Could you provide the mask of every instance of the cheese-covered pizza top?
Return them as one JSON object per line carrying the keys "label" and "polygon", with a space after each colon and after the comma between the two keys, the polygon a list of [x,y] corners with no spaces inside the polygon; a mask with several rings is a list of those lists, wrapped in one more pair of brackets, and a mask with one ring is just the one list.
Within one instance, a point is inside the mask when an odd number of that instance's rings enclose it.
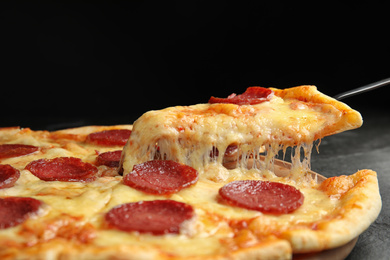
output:
{"label": "cheese-covered pizza top", "polygon": [[[307,178],[301,173],[309,168],[312,140],[361,125],[360,115],[343,104],[321,94],[312,87],[301,87],[288,90],[269,89],[254,87],[239,95],[234,94],[226,98],[211,98],[208,104],[170,108],[146,113],[133,126],[88,126],[51,132],[22,129],[15,127],[0,129],[0,259],[7,259],[129,259],[291,259],[293,253],[314,252],[341,246],[357,236],[374,221],[380,212],[381,203],[376,173],[369,170],[362,170],[353,175],[336,177],[324,180],[308,170]],[[292,171],[284,161],[273,161],[279,150],[296,144],[292,154]],[[125,177],[119,175],[118,168],[124,168]],[[129,173],[131,163],[136,163]]]}
{"label": "cheese-covered pizza top", "polygon": [[[218,98],[212,97],[208,103],[189,106],[177,106],[155,111],[150,111],[142,115],[134,124],[132,133],[122,155],[124,174],[130,173],[134,165],[157,158],[173,160],[199,169],[211,162],[222,164],[225,154],[231,147],[237,147],[241,155],[256,157],[262,147],[266,147],[268,156],[272,157],[282,148],[288,146],[303,146],[325,136],[359,127],[363,123],[360,114],[346,105],[331,98],[321,93],[313,86],[302,86],[283,90],[254,87],[249,88],[246,92],[240,95],[233,94],[226,98]],[[242,159],[243,166],[247,166]]]}

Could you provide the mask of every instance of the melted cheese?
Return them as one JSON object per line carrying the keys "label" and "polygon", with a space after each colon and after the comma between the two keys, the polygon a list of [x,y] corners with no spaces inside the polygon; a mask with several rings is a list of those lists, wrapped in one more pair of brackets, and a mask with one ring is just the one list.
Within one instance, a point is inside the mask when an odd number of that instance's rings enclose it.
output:
{"label": "melted cheese", "polygon": [[[214,104],[201,104],[190,106],[178,106],[156,111],[150,111],[141,116],[135,123],[129,140],[122,155],[122,162],[125,175],[131,171],[134,165],[156,158],[168,159],[189,165],[199,170],[208,164],[214,162],[222,164],[224,152],[230,144],[237,145],[240,151],[239,167],[247,168],[247,158],[255,158],[254,167],[264,165],[266,170],[272,164],[272,160],[279,150],[284,150],[290,146],[310,147],[314,140],[328,134],[325,129],[341,120],[343,113],[330,104],[316,104],[306,103],[293,99],[285,99],[275,96],[270,101],[254,105]],[[258,155],[263,146],[266,150],[265,155],[266,159],[263,164]],[[210,154],[217,148],[219,155],[210,158]],[[293,161],[294,165],[303,162],[298,160]],[[310,150],[306,149],[306,154],[309,158]],[[308,160],[302,160],[309,167]],[[344,130],[350,129],[347,126]]]}
{"label": "melted cheese", "polygon": [[[202,104],[191,106],[179,106],[145,113],[134,124],[131,136],[122,153],[121,166],[127,175],[135,165],[155,158],[175,161],[192,166],[199,171],[199,179],[196,185],[174,194],[169,198],[193,205],[196,209],[197,223],[192,227],[193,231],[191,236],[166,237],[162,240],[151,236],[119,236],[122,243],[135,245],[141,242],[158,245],[163,243],[167,252],[172,253],[170,247],[171,243],[180,247],[186,256],[207,254],[211,248],[215,248],[213,254],[222,253],[216,251],[227,250],[227,245],[233,243],[235,248],[242,243],[246,246],[256,244],[257,237],[277,234],[300,225],[310,228],[313,223],[325,219],[337,206],[337,201],[331,199],[325,194],[317,189],[317,181],[309,174],[311,151],[315,140],[331,133],[327,132],[330,126],[338,124],[342,119],[343,113],[331,104],[313,104],[294,99],[283,99],[275,95],[270,101],[251,106],[228,104]],[[250,179],[263,179],[285,183],[297,187],[305,196],[304,204],[293,213],[276,216],[219,203],[217,192],[223,185],[235,180],[247,180]],[[127,187],[117,186],[113,192],[122,195],[119,199],[115,196],[115,204],[137,201],[139,196],[144,199],[158,199],[158,197],[143,194]],[[284,153],[288,147],[293,147],[291,171],[286,174],[274,174],[281,167],[274,167],[274,159],[281,149]],[[226,169],[223,165],[224,151],[231,145],[238,145],[238,151],[236,156],[237,168],[233,170]],[[244,235],[231,226],[232,221],[249,221],[251,224]],[[208,246],[198,247],[193,252],[186,241],[199,241]],[[96,238],[99,244],[109,243],[109,234]],[[347,130],[355,126],[346,124],[342,130]],[[115,236],[119,231],[110,230],[109,233]],[[252,231],[256,236],[250,235]]]}
{"label": "melted cheese", "polygon": [[[1,163],[9,163],[21,170],[21,176],[14,187],[0,190],[0,196],[23,196],[36,198],[44,202],[44,212],[18,226],[0,231],[0,243],[11,240],[22,243],[48,243],[57,239],[81,243],[86,249],[91,247],[97,249],[98,255],[106,249],[118,252],[141,252],[146,258],[161,254],[172,257],[224,256],[242,248],[252,247],[279,236],[282,232],[299,227],[311,229],[315,223],[332,218],[340,202],[319,189],[316,181],[310,177],[310,156],[313,140],[328,134],[325,129],[339,120],[343,113],[330,104],[323,105],[304,102],[294,99],[283,99],[275,95],[271,101],[251,106],[239,106],[231,104],[204,104],[176,107],[147,112],[135,122],[130,139],[124,148],[121,162],[125,174],[129,173],[134,165],[157,158],[174,160],[192,166],[199,171],[198,183],[169,196],[150,195],[124,185],[121,177],[101,177],[92,183],[42,181],[23,168],[32,159],[66,156],[78,157],[88,162],[93,162],[97,156],[95,150],[102,152],[118,149],[96,146],[84,143],[78,139],[62,140],[60,136],[79,135],[79,130],[58,132],[56,138],[50,139],[46,135],[36,138],[30,133],[12,139],[11,135],[0,135],[0,141],[7,143],[25,143],[43,147],[38,153],[16,158],[5,159]],[[104,218],[106,212],[119,205],[125,203],[161,199],[171,199],[194,206],[196,217],[183,225],[179,235],[156,236],[107,228]],[[252,179],[280,182],[294,186],[305,195],[304,204],[294,212],[277,216],[219,203],[217,190],[231,181]],[[238,146],[236,157],[238,164],[235,169],[228,169],[223,166],[224,151],[232,144]],[[280,150],[284,151],[293,146],[291,171],[280,165],[274,165],[274,159]],[[53,250],[53,257],[61,253]]]}
{"label": "melted cheese", "polygon": [[[232,170],[220,169],[215,163],[212,167],[207,167],[201,175],[202,176],[196,184],[167,198],[193,205],[196,210],[196,220],[188,227],[190,231],[183,230],[181,235],[156,236],[134,232],[128,233],[117,230],[98,230],[94,243],[100,246],[122,246],[143,248],[153,245],[169,254],[177,254],[181,256],[202,256],[225,253],[232,249],[227,246],[225,239],[233,239],[237,234],[230,224],[233,221],[247,221],[255,219],[252,225],[254,230],[259,220],[262,224],[277,222],[280,230],[287,230],[294,225],[301,224],[309,224],[321,220],[337,207],[337,201],[331,199],[322,192],[316,189],[317,185],[303,188],[291,181],[287,181],[288,184],[298,187],[305,196],[304,204],[299,209],[292,213],[278,216],[270,215],[259,212],[222,204],[218,202],[218,190],[224,185],[234,180],[260,179],[258,170],[246,170],[238,169]],[[106,212],[117,205],[144,200],[167,199],[163,196],[149,195],[119,183],[112,189],[111,198],[102,212]],[[219,174],[224,174],[224,180],[217,182],[209,180],[205,177]],[[286,182],[282,177],[274,177],[274,181]]]}
{"label": "melted cheese", "polygon": [[[94,228],[93,244],[100,247],[125,246],[139,248],[154,246],[167,253],[174,253],[183,256],[222,254],[232,249],[227,246],[225,239],[233,239],[236,235],[236,231],[229,225],[233,221],[247,221],[253,219],[257,219],[263,223],[270,223],[277,222],[279,228],[287,229],[291,226],[301,223],[312,223],[322,219],[337,207],[337,201],[330,198],[324,193],[316,189],[317,185],[310,187],[301,187],[293,181],[288,181],[284,178],[275,176],[270,180],[283,182],[298,187],[305,196],[304,204],[293,213],[277,216],[269,215],[256,211],[225,205],[218,202],[218,190],[224,185],[234,180],[259,179],[263,178],[257,169],[246,170],[239,168],[232,170],[228,170],[214,163],[204,169],[198,182],[194,185],[168,197],[155,195],[149,195],[131,188],[123,184],[120,177],[102,177],[91,183],[74,183],[53,181],[45,182],[40,180],[27,171],[23,171],[18,183],[12,188],[0,190],[0,196],[30,196],[44,202],[47,206],[44,215],[38,219],[39,223],[49,223],[52,228],[58,225],[58,230],[64,225],[64,221],[57,221],[63,218],[68,222],[68,216],[79,218],[79,225],[92,224]],[[182,235],[174,235],[156,236],[134,232],[129,233],[116,230],[105,229],[104,214],[114,207],[124,203],[146,200],[167,199],[167,198],[186,203],[195,207],[196,215],[194,222],[182,230]],[[24,230],[33,224],[27,222],[27,224],[10,229],[0,231],[0,240],[3,235],[9,235],[12,230]],[[56,234],[46,234],[45,241],[61,235]],[[37,239],[43,239],[39,228],[36,235]],[[217,181],[209,179],[209,176],[221,176]],[[34,224],[36,219],[30,220]],[[182,250],[177,250],[178,245]],[[255,221],[253,225],[257,225]]]}

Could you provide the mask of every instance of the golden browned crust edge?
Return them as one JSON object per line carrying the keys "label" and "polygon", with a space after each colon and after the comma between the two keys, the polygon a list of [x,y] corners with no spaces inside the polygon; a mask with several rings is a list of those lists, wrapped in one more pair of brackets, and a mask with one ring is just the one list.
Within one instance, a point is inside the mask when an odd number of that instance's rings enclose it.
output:
{"label": "golden browned crust edge", "polygon": [[353,178],[357,178],[356,185],[346,192],[340,199],[340,203],[334,217],[330,220],[319,223],[316,230],[305,229],[288,231],[284,233],[282,237],[290,242],[294,253],[302,253],[320,251],[341,246],[347,243],[358,236],[367,229],[380,213],[382,203],[379,191],[377,173],[371,170],[362,170],[348,177]]}
{"label": "golden browned crust edge", "polygon": [[88,134],[92,133],[106,130],[123,129],[127,129],[132,130],[133,125],[127,124],[122,125],[100,126],[95,125],[78,127],[59,130],[55,131],[37,130],[32,130],[29,128],[12,127],[8,127],[0,128],[0,142],[6,142],[14,139],[16,135],[20,134],[25,135],[31,134],[29,135],[39,136],[42,138],[46,137],[50,137],[55,138],[56,136],[59,138],[68,138],[78,140],[84,140]]}
{"label": "golden browned crust edge", "polygon": [[317,135],[315,139],[353,129],[360,127],[362,125],[363,121],[360,113],[354,110],[346,104],[328,96],[318,91],[316,87],[311,85],[304,85],[300,86],[284,89],[270,88],[274,91],[275,95],[284,99],[296,99],[305,102],[310,102],[316,104],[328,104],[339,110],[341,112],[341,116],[338,122],[325,128],[321,134]]}
{"label": "golden browned crust edge", "polygon": [[104,126],[93,125],[64,129],[51,132],[53,134],[68,134],[83,135],[87,135],[91,133],[96,132],[107,130],[122,129],[127,129],[131,130],[133,125],[127,124],[124,125],[120,125]]}

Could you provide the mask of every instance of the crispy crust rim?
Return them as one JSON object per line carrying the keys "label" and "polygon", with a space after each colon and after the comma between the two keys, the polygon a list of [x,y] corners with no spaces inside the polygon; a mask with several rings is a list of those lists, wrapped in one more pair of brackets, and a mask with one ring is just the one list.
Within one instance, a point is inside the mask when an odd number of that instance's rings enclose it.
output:
{"label": "crispy crust rim", "polygon": [[332,219],[318,222],[316,230],[303,229],[293,230],[283,233],[282,237],[290,242],[294,253],[304,253],[320,251],[338,247],[344,245],[358,236],[367,229],[380,213],[382,204],[378,183],[377,174],[371,170],[362,170],[346,178],[354,179],[355,185],[344,193],[340,198],[340,205],[335,211]]}
{"label": "crispy crust rim", "polygon": [[283,99],[296,99],[304,102],[308,102],[316,104],[327,104],[331,105],[335,108],[341,112],[341,116],[338,122],[334,124],[327,126],[321,133],[316,135],[315,140],[320,138],[360,127],[364,123],[360,113],[350,107],[344,103],[339,101],[324,94],[317,90],[317,86],[307,85],[299,86],[285,89],[269,88],[274,91],[275,95]]}

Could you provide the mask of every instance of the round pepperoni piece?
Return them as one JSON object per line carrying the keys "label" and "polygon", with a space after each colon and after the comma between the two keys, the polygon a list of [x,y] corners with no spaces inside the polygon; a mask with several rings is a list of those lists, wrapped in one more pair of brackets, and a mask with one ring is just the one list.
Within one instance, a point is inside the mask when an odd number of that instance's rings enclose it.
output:
{"label": "round pepperoni piece", "polygon": [[88,135],[86,140],[87,142],[99,145],[106,146],[124,146],[129,138],[131,133],[131,130],[125,129],[117,129],[113,130],[107,130],[99,132],[92,133]]}
{"label": "round pepperoni piece", "polygon": [[210,105],[211,104],[216,103],[227,103],[241,105],[251,105],[258,104],[263,102],[268,101],[273,97],[274,93],[271,89],[260,87],[249,87],[243,94],[237,95],[233,93],[226,98],[217,98],[212,96],[209,100]]}
{"label": "round pepperoni piece", "polygon": [[223,201],[224,201],[231,205],[253,210],[260,211],[264,213],[275,214],[284,214],[289,213],[299,208],[303,204],[304,198],[303,194],[293,186],[275,182],[254,180],[244,180],[242,181],[234,181],[224,186],[219,190],[219,194]]}
{"label": "round pepperoni piece", "polygon": [[4,144],[0,145],[0,159],[10,158],[15,157],[17,157],[30,154],[35,152],[38,151],[39,148],[35,146],[22,144]]}
{"label": "round pepperoni piece", "polygon": [[13,167],[9,165],[0,165],[0,189],[13,187],[15,183],[19,178],[20,177],[20,173],[19,170],[18,170]]}
{"label": "round pepperoni piece", "polygon": [[18,225],[22,223],[26,220],[31,216],[37,213],[42,203],[41,201],[32,198],[22,197],[8,197],[6,198],[0,198],[0,229],[4,229]]}
{"label": "round pepperoni piece", "polygon": [[128,174],[123,178],[124,184],[144,192],[153,194],[166,195],[174,193],[179,191],[197,182],[198,178],[198,172],[192,167],[169,160],[154,160],[133,166],[133,171]]}
{"label": "round pepperoni piece", "polygon": [[99,154],[97,158],[97,162],[96,162],[98,166],[103,165],[110,167],[119,167],[120,160],[121,156],[122,150],[118,150],[116,151],[111,151]]}
{"label": "round pepperoni piece", "polygon": [[190,205],[172,200],[155,200],[153,201],[143,201],[132,203],[123,204],[113,208],[105,215],[105,219],[109,226],[116,228],[120,230],[129,232],[134,231],[142,233],[150,233],[154,235],[161,235],[170,233],[173,234],[180,234],[180,229],[184,221],[190,220],[194,215],[194,210]]}
{"label": "round pepperoni piece", "polygon": [[88,163],[82,162],[82,160],[78,158],[70,157],[60,157],[52,159],[41,159],[31,162],[25,168],[40,179],[46,181],[56,181],[75,182],[79,181],[84,182],[89,182],[95,180],[98,169],[94,166]]}

